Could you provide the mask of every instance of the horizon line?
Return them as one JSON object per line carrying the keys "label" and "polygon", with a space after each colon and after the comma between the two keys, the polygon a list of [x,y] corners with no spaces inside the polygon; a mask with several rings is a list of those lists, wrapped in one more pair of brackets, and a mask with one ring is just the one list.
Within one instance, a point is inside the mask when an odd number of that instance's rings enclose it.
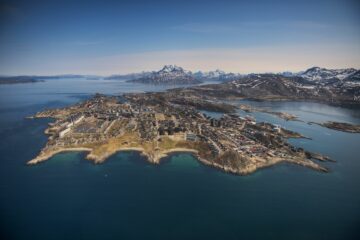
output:
{"label": "horizon line", "polygon": [[107,77],[117,75],[127,75],[140,73],[145,72],[156,72],[162,69],[164,66],[171,65],[179,67],[186,71],[190,71],[192,73],[201,72],[205,73],[207,72],[218,71],[216,70],[222,71],[226,73],[230,73],[243,75],[256,74],[279,74],[288,72],[295,73],[305,72],[307,70],[313,68],[319,68],[331,70],[352,69],[359,70],[360,68],[353,66],[341,67],[333,68],[329,67],[325,67],[318,65],[310,66],[301,70],[294,70],[272,71],[267,71],[249,72],[225,71],[219,68],[213,69],[215,70],[206,71],[198,69],[194,70],[189,70],[182,67],[176,64],[165,64],[157,70],[147,70],[128,72],[123,73],[119,72],[116,72],[104,74],[79,73],[61,73],[43,74],[39,73],[35,74],[19,73],[21,74],[0,74],[0,77],[17,77],[21,76],[34,77],[47,77],[66,76],[77,75],[86,76]]}

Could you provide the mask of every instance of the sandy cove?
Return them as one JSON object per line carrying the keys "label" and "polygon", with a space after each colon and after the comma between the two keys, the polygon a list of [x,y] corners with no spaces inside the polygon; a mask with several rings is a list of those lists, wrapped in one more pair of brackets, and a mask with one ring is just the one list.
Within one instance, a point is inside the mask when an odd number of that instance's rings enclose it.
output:
{"label": "sandy cove", "polygon": [[57,154],[63,152],[90,152],[93,150],[90,148],[86,148],[78,147],[76,148],[60,148],[56,150],[51,151],[46,153],[42,151],[38,156],[31,160],[26,163],[29,165],[34,165],[42,162],[47,160]]}
{"label": "sandy cove", "polygon": [[59,153],[66,152],[90,152],[85,158],[92,161],[96,164],[102,163],[107,159],[114,154],[118,152],[127,151],[137,151],[141,153],[141,155],[145,156],[149,162],[159,164],[161,159],[168,156],[170,153],[181,152],[187,152],[197,154],[198,152],[197,150],[184,148],[176,148],[159,152],[149,153],[145,152],[143,148],[139,147],[126,147],[118,149],[112,152],[108,152],[102,155],[96,155],[92,154],[93,148],[77,147],[72,148],[58,148],[51,151],[45,152],[41,152],[38,156],[31,160],[26,163],[29,165],[34,165],[45,161]]}

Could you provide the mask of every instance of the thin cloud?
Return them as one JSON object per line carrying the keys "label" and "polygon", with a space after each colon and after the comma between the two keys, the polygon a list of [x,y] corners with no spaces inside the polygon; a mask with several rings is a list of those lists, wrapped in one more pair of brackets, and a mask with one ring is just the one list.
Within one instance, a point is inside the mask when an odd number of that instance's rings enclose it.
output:
{"label": "thin cloud", "polygon": [[255,21],[251,22],[244,22],[237,24],[214,24],[194,23],[190,23],[171,27],[170,29],[173,30],[188,32],[195,33],[229,33],[247,31],[251,30],[252,31],[267,29],[272,28],[296,28],[307,29],[311,30],[328,29],[332,27],[331,25],[324,23],[308,21],[294,21],[290,22],[270,21]]}

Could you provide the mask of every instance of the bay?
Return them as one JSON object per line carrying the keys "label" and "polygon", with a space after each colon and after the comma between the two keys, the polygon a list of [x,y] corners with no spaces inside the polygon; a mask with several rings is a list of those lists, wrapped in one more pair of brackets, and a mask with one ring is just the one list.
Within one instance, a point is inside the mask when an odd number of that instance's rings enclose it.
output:
{"label": "bay", "polygon": [[58,79],[32,84],[2,85],[0,91],[0,232],[4,239],[262,239],[353,239],[359,238],[360,214],[360,134],[352,134],[332,130],[315,125],[307,125],[307,121],[321,122],[331,120],[360,124],[360,110],[336,107],[318,103],[300,102],[265,102],[241,101],[251,105],[294,114],[306,122],[286,121],[265,113],[252,113],[258,121],[268,121],[298,132],[313,139],[290,139],[294,145],[330,156],[338,162],[323,164],[331,169],[330,173],[320,173],[298,166],[283,164],[261,170],[249,176],[238,176],[224,173],[201,164],[190,154],[180,153],[169,156],[159,165],[151,165],[138,152],[121,152],[110,157],[104,164],[96,165],[84,159],[84,153],[75,152],[58,154],[45,163],[30,167],[26,165],[27,161],[35,156],[46,142],[45,129],[50,119],[29,120],[24,118],[42,109],[66,106],[82,100],[97,92],[108,94],[147,91],[164,91],[164,87],[135,84],[114,80]]}

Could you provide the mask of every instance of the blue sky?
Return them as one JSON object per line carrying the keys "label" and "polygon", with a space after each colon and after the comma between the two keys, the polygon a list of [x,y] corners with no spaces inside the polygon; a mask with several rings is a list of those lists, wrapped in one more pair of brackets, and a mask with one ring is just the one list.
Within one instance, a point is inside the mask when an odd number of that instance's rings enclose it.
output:
{"label": "blue sky", "polygon": [[170,1],[36,1],[0,1],[0,74],[61,74],[65,73],[102,74],[125,73],[158,69],[165,64],[178,64],[189,70],[210,70],[218,68],[228,71],[239,72],[297,71],[314,65],[332,68],[360,67],[360,2],[355,0],[285,1],[249,1]]}

